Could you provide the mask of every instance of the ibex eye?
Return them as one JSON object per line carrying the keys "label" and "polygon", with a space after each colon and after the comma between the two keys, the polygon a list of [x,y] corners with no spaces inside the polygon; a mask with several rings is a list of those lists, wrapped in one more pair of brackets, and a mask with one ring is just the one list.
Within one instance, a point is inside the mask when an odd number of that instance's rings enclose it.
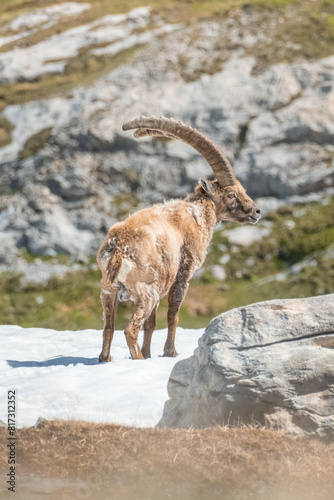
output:
{"label": "ibex eye", "polygon": [[230,193],[229,192],[228,197],[232,199],[233,198],[235,198],[235,194],[234,193]]}

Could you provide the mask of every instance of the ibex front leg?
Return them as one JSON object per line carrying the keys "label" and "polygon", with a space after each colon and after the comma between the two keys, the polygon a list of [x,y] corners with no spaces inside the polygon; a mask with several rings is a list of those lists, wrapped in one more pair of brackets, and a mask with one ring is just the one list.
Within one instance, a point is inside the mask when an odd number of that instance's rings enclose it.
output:
{"label": "ibex front leg", "polygon": [[101,300],[103,308],[104,321],[103,340],[103,344],[101,353],[99,357],[99,362],[106,362],[111,360],[110,353],[111,342],[112,342],[114,331],[114,320],[118,305],[117,290],[106,290],[102,289],[101,296]]}
{"label": "ibex front leg", "polygon": [[169,357],[176,357],[177,353],[175,349],[175,334],[179,319],[179,310],[187,291],[189,286],[187,282],[175,282],[171,288],[168,295],[168,312],[167,316],[168,326],[168,333],[166,342],[164,348],[164,356]]}

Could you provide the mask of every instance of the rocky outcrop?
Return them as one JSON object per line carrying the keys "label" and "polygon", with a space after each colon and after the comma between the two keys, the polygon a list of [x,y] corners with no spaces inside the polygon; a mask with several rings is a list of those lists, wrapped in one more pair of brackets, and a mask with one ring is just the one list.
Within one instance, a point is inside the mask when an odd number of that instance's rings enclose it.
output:
{"label": "rocky outcrop", "polygon": [[177,363],[172,370],[168,385],[169,400],[165,404],[164,413],[158,425],[162,427],[207,427],[217,424],[230,425],[259,423],[298,436],[310,436],[334,440],[334,294],[302,299],[273,300],[231,310],[213,319],[199,341],[199,346],[192,357]]}

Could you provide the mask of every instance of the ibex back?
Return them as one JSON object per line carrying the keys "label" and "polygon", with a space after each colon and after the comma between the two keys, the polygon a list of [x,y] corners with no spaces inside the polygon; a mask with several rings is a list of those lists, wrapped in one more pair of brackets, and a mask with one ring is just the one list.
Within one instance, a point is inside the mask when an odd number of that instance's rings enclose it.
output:
{"label": "ibex back", "polygon": [[[119,301],[129,300],[133,301],[133,312],[128,325],[124,331],[132,359],[142,359],[150,357],[150,347],[152,334],[155,328],[155,316],[160,299],[168,294],[168,334],[164,349],[164,356],[176,356],[175,343],[175,333],[178,322],[180,307],[187,291],[189,281],[197,269],[203,264],[216,224],[221,221],[230,221],[255,224],[260,218],[260,208],[246,193],[240,182],[236,180],[231,164],[223,152],[207,137],[192,127],[168,118],[143,117],[124,124],[123,130],[137,129],[134,137],[157,136],[178,139],[194,147],[209,163],[216,177],[214,181],[200,179],[195,191],[184,200],[172,201],[141,210],[128,217],[124,222],[117,223],[111,227],[105,240],[99,250],[97,260],[102,273],[102,289],[101,298],[104,314],[103,346],[99,358],[99,362],[110,361],[110,349],[114,331],[114,319]],[[141,328],[145,329],[142,350],[138,344],[138,334]]]}

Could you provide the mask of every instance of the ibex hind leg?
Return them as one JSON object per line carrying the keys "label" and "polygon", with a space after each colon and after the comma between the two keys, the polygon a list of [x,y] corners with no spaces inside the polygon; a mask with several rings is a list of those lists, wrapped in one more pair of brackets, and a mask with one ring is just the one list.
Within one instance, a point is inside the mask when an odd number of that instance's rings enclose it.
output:
{"label": "ibex hind leg", "polygon": [[145,320],[145,316],[149,314],[145,310],[144,302],[135,302],[133,311],[131,319],[129,323],[124,332],[125,334],[127,343],[132,359],[145,359],[139,347],[138,342],[138,335],[141,328]]}
{"label": "ibex hind leg", "polygon": [[157,305],[156,305],[153,310],[150,316],[145,320],[144,325],[144,338],[143,345],[141,351],[144,358],[146,359],[151,357],[151,353],[150,349],[151,345],[151,338],[156,326],[156,315]]}
{"label": "ibex hind leg", "polygon": [[168,328],[168,333],[166,342],[164,348],[164,356],[169,357],[175,357],[178,355],[175,348],[175,334],[179,319],[179,311],[184,298],[187,292],[189,286],[187,282],[175,282],[171,288],[168,295],[168,312],[167,316]]}
{"label": "ibex hind leg", "polygon": [[103,308],[104,321],[103,340],[102,350],[99,357],[99,362],[106,362],[111,360],[110,353],[110,348],[114,333],[114,320],[118,305],[117,290],[102,290],[101,295],[101,300]]}

